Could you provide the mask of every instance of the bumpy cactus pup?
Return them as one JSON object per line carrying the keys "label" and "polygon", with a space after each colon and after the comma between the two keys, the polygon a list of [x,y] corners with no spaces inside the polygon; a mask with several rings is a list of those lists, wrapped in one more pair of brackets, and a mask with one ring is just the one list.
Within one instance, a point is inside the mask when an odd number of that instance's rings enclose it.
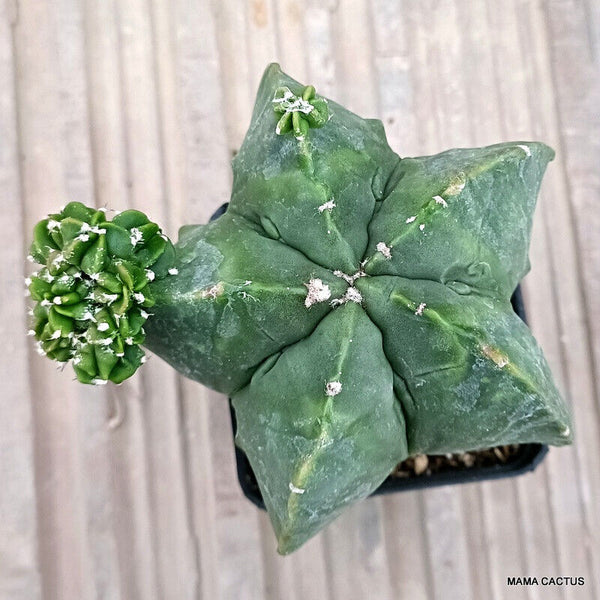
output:
{"label": "bumpy cactus pup", "polygon": [[[228,212],[210,224],[183,227],[173,251],[154,226],[121,216],[109,223],[95,210],[80,216],[62,213],[38,226],[32,255],[45,265],[32,283],[32,293],[39,302],[34,330],[44,352],[59,360],[79,360],[76,370],[81,381],[120,380],[140,363],[126,339],[142,343],[185,375],[232,397],[238,424],[237,443],[249,456],[283,554],[292,552],[354,502],[371,494],[399,461],[412,454],[458,452],[501,444],[535,442],[562,445],[572,441],[570,414],[554,384],[547,363],[529,330],[512,311],[509,297],[529,267],[527,256],[532,218],[539,186],[553,150],[540,143],[519,141],[480,148],[452,150],[434,156],[401,159],[389,148],[381,122],[363,119],[286,76],[273,64],[263,76],[247,136],[233,163],[234,185]],[[64,288],[54,279],[67,274]],[[105,347],[115,351],[105,360]],[[147,268],[157,275],[150,282]]]}
{"label": "bumpy cactus pup", "polygon": [[107,221],[106,211],[89,208],[78,202],[71,202],[60,211],[39,222],[34,229],[34,238],[30,252],[30,259],[42,266],[26,282],[34,304],[31,334],[36,338],[38,352],[60,362],[71,362],[78,380],[84,383],[100,384],[109,381],[119,383],[133,374],[146,358],[140,346],[145,339],[144,326],[154,302],[150,283],[169,274],[175,274],[173,246],[157,226],[139,211],[128,210]]}

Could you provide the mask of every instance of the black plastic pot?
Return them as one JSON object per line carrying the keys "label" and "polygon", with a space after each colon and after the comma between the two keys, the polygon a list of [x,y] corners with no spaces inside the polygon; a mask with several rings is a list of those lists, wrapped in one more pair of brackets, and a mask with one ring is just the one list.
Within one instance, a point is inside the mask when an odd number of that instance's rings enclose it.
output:
{"label": "black plastic pot", "polygon": [[[507,461],[487,466],[455,468],[426,475],[407,477],[395,477],[389,476],[372,495],[379,495],[453,484],[458,484],[498,479],[516,476],[534,470],[544,458],[548,451],[548,446],[540,444],[522,444],[514,454],[510,455]],[[246,455],[241,449],[235,445],[236,463],[239,482],[244,495],[253,503],[261,509],[265,508],[261,493],[256,478]],[[511,299],[512,306],[516,314],[526,323],[526,316],[521,292],[518,286]],[[228,204],[223,204],[211,217],[211,221],[217,218],[226,212]],[[230,400],[230,408],[234,437],[236,432],[236,424],[235,413]]]}

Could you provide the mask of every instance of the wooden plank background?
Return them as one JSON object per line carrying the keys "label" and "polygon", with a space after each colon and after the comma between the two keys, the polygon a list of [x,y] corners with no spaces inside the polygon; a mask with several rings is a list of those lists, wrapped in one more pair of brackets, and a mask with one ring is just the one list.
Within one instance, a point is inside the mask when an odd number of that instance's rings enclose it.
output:
{"label": "wooden plank background", "polygon": [[[5,345],[0,368],[0,595],[1,600],[320,599],[599,599],[600,595],[600,6],[597,0],[65,0],[0,0],[0,224],[3,235],[0,265],[0,337]],[[552,452],[536,473],[514,480],[404,494],[361,502],[293,556],[278,557],[267,518],[242,497],[235,475],[231,429],[225,398],[178,376],[157,358],[124,386],[101,390],[74,384],[71,374],[36,356],[26,335],[26,309],[23,297],[24,258],[32,225],[47,212],[72,199],[99,206],[144,208],[174,236],[180,224],[204,221],[230,195],[230,159],[244,137],[261,71],[271,61],[362,115],[383,118],[392,147],[402,155],[434,153],[450,147],[487,144],[512,139],[543,139],[558,151],[546,175],[535,223],[531,254],[532,270],[523,283],[530,323],[576,416],[576,445]],[[585,576],[581,587],[507,587],[506,576]]]}

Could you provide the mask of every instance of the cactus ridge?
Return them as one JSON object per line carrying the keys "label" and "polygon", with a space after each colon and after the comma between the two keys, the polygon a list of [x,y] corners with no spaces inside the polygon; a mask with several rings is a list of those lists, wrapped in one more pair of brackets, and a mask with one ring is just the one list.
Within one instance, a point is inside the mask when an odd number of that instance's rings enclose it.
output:
{"label": "cactus ridge", "polygon": [[139,211],[129,210],[118,214],[111,220],[106,219],[106,211],[89,208],[78,202],[71,202],[60,211],[39,222],[34,229],[34,238],[30,251],[31,260],[42,266],[26,280],[30,296],[35,302],[31,333],[36,339],[39,353],[59,362],[71,362],[78,380],[83,383],[102,384],[108,381],[119,383],[133,374],[145,360],[145,354],[140,346],[145,338],[144,325],[154,304],[150,283],[175,272],[173,246],[156,224]]}

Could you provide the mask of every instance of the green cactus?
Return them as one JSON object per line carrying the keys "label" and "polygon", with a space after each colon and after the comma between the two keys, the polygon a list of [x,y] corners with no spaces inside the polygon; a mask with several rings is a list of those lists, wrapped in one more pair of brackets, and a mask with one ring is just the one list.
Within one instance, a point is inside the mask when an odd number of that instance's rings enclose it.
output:
{"label": "green cactus", "polygon": [[119,214],[111,221],[106,220],[106,211],[89,208],[78,202],[70,202],[59,213],[50,215],[36,225],[30,253],[30,260],[43,266],[27,279],[29,293],[36,304],[32,311],[33,322],[30,334],[36,336],[38,352],[60,362],[71,362],[78,380],[84,383],[100,384],[109,381],[119,383],[131,376],[144,361],[145,354],[140,346],[145,340],[144,324],[150,315],[146,310],[155,305],[149,283],[177,271],[174,266],[175,252],[171,243],[162,233],[159,227],[139,211],[129,210]]}
{"label": "green cactus", "polygon": [[[234,162],[234,188],[227,212],[211,224],[183,227],[174,253],[159,257],[163,274],[174,259],[179,275],[145,282],[144,296],[153,298],[152,314],[145,323],[145,345],[184,374],[232,397],[238,424],[237,443],[249,457],[279,542],[279,553],[288,554],[314,535],[347,506],[375,490],[397,463],[412,454],[457,452],[502,444],[536,442],[561,445],[571,442],[571,417],[553,382],[546,361],[528,329],[512,311],[509,298],[529,267],[527,257],[532,215],[541,179],[554,151],[539,142],[502,143],[485,148],[452,150],[430,157],[400,159],[388,146],[381,122],[363,119],[297,83],[271,64],[262,79],[248,134]],[[57,309],[53,297],[70,307],[87,294],[75,287],[47,288],[44,273],[54,276],[52,248],[62,252],[81,231],[61,225],[61,240],[44,220],[37,228],[32,256],[48,265],[32,284],[32,296],[47,305],[36,307],[35,333],[47,354],[60,361],[73,358],[69,335],[88,323]],[[123,294],[114,304],[138,315],[139,307],[124,297],[136,288],[118,268],[128,258],[116,252],[107,231],[105,243],[88,239],[89,250],[72,249],[73,266],[90,278],[99,271],[118,280]],[[97,368],[81,377],[120,380],[96,358]],[[94,292],[90,301],[99,315],[116,312]],[[94,212],[82,220],[94,227],[107,227]],[[103,248],[117,256],[117,263],[105,257]],[[151,263],[144,257],[137,274]]]}

